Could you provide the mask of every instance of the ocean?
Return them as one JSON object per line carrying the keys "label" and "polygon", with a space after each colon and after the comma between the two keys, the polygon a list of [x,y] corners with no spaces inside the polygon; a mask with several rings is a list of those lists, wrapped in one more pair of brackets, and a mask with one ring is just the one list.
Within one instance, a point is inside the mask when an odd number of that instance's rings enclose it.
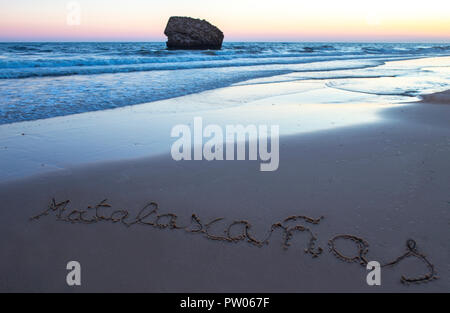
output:
{"label": "ocean", "polygon": [[[350,78],[370,78],[397,77],[419,69],[388,69],[381,67],[388,61],[450,55],[450,44],[403,43],[399,44],[375,43],[224,43],[222,51],[168,51],[163,43],[150,43],[0,43],[0,124],[35,120],[134,105],[161,100],[228,86],[234,84],[254,84],[274,81],[324,79],[336,79],[332,86],[352,91],[347,85]],[[369,90],[362,88],[361,92],[395,95],[414,96],[424,92],[440,90],[448,86],[449,78],[447,70],[444,77],[434,75],[432,81],[408,84],[386,91],[386,85],[375,87]]]}

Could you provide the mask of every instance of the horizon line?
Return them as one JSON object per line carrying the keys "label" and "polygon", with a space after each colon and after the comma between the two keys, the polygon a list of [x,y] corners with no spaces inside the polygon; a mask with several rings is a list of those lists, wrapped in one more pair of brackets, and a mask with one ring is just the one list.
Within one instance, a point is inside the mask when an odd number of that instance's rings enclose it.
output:
{"label": "horizon line", "polygon": [[[366,40],[354,40],[356,41],[348,40],[335,41],[333,40],[266,40],[224,40],[223,44],[224,43],[374,43],[397,44],[401,43],[404,44],[412,44],[416,43],[431,44],[437,43],[438,44],[450,44],[450,38],[442,41],[436,40],[432,40],[428,41],[424,40],[414,41],[400,41]],[[0,39],[0,43],[166,43],[166,40],[4,40]]]}

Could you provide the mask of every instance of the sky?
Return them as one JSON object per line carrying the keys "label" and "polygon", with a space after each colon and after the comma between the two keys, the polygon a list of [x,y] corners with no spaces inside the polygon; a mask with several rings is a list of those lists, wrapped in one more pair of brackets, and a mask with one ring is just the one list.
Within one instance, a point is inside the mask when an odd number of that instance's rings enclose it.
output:
{"label": "sky", "polygon": [[165,41],[164,30],[169,16],[188,16],[205,19],[217,26],[224,32],[226,41],[323,41],[450,42],[450,0],[378,0],[374,1],[354,0],[195,0],[0,0],[0,41]]}

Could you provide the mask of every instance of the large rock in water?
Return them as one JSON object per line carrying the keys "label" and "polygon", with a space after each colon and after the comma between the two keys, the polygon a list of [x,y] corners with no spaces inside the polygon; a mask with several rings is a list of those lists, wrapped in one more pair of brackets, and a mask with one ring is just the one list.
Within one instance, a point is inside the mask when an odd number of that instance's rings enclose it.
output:
{"label": "large rock in water", "polygon": [[224,37],[222,31],[205,20],[196,19],[188,17],[170,17],[164,33],[168,38],[167,45],[168,49],[208,49],[217,50],[221,49],[222,44]]}

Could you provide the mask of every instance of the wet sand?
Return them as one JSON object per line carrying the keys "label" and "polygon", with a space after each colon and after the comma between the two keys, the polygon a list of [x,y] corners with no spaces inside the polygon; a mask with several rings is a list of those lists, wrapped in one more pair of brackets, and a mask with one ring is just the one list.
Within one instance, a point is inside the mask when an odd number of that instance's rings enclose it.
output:
{"label": "wet sand", "polygon": [[446,91],[442,92],[426,95],[423,96],[423,102],[433,103],[438,104],[450,104],[449,100],[450,94],[450,92],[449,91]]}
{"label": "wet sand", "polygon": [[[219,162],[194,161],[176,163],[167,155],[146,159],[106,163],[66,169],[29,178],[0,184],[1,211],[0,246],[0,291],[65,292],[310,292],[318,291],[349,292],[448,292],[450,288],[450,256],[448,247],[450,214],[450,106],[449,92],[424,98],[428,101],[381,110],[385,122],[346,127],[280,138],[280,168],[277,172],[265,173],[259,171],[259,161]],[[283,240],[280,232],[274,234],[268,245],[257,247],[243,240],[237,243],[209,240],[204,235],[143,225],[125,226],[120,223],[102,222],[93,224],[67,223],[56,220],[55,213],[32,222],[29,218],[45,210],[53,197],[58,201],[71,200],[70,209],[82,209],[106,199],[115,209],[126,209],[135,216],[147,202],[157,201],[162,213],[175,213],[181,224],[188,224],[193,212],[205,223],[219,217],[226,217],[226,222],[216,225],[212,231],[219,235],[231,221],[246,220],[251,223],[254,236],[262,239],[272,224],[294,215],[304,215],[316,218],[325,216],[318,225],[307,225],[317,237],[316,245],[323,248],[323,252],[317,259],[305,253],[309,240],[308,233],[296,233],[288,250],[282,248]],[[366,284],[366,269],[359,264],[343,262],[328,251],[328,240],[338,234],[351,234],[365,239],[370,245],[367,259],[383,263],[395,259],[406,251],[405,241],[412,238],[416,241],[418,250],[426,255],[438,272],[439,279],[425,284],[403,285],[400,281],[401,276],[416,277],[427,273],[427,269],[418,259],[410,258],[393,267],[382,269],[382,287],[371,287]],[[73,260],[80,262],[82,269],[82,286],[74,289],[66,285],[66,264]],[[339,243],[339,250],[355,256],[355,245],[346,241]]]}

